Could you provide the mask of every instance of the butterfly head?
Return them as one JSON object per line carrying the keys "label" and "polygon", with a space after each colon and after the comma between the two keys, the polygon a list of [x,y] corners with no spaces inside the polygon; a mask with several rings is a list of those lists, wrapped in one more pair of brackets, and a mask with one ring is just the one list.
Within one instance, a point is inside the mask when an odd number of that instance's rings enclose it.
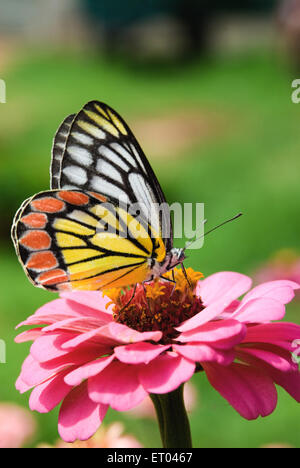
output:
{"label": "butterfly head", "polygon": [[184,249],[178,248],[172,248],[168,254],[167,253],[166,258],[164,262],[166,269],[166,271],[172,270],[175,267],[180,264],[182,264],[186,257],[185,254]]}

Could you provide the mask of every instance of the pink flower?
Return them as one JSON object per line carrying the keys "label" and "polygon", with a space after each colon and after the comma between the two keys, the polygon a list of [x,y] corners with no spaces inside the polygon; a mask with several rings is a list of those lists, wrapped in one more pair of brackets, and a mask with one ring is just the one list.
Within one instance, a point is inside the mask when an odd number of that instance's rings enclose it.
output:
{"label": "pink flower", "polygon": [[276,408],[277,396],[275,383],[285,388],[296,400],[300,402],[300,377],[297,366],[291,359],[292,341],[300,337],[300,326],[288,323],[271,323],[282,319],[285,313],[285,304],[291,301],[299,284],[288,281],[270,282],[255,288],[238,301],[251,288],[251,278],[237,273],[218,273],[200,281],[201,276],[189,268],[188,275],[192,287],[189,287],[181,271],[176,269],[176,290],[171,283],[156,281],[147,286],[147,301],[142,286],[138,286],[134,299],[128,304],[133,291],[107,291],[105,295],[99,292],[84,292],[62,293],[61,297],[42,307],[21,325],[39,325],[18,335],[17,342],[34,340],[17,382],[17,389],[23,392],[33,388],[30,398],[30,408],[43,413],[51,410],[61,402],[58,427],[61,437],[68,442],[88,439],[95,433],[102,421],[109,406],[118,411],[127,411],[138,405],[150,394],[170,393],[192,377],[195,371],[204,370],[213,387],[245,418],[252,419],[270,414]]}
{"label": "pink flower", "polygon": [[[255,278],[258,282],[267,281],[271,281],[283,279],[289,280],[300,284],[300,259],[299,254],[295,251],[291,249],[284,249],[279,251],[255,273]],[[298,299],[300,296],[298,293]]]}
{"label": "pink flower", "polygon": [[15,404],[3,402],[4,403],[0,403],[0,448],[21,448],[34,434],[36,430],[36,423],[29,411]]}
{"label": "pink flower", "polygon": [[129,434],[124,434],[124,428],[122,424],[118,422],[116,422],[107,427],[102,426],[91,438],[85,441],[77,441],[73,443],[67,443],[59,439],[54,446],[46,444],[40,444],[37,448],[144,448],[137,439],[133,436]]}

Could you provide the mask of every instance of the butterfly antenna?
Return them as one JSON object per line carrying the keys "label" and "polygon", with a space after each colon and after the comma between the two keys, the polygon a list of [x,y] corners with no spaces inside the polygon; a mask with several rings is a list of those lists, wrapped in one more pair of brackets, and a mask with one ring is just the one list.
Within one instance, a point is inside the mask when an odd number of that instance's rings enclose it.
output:
{"label": "butterfly antenna", "polygon": [[213,228],[199,237],[197,238],[193,241],[189,243],[187,243],[183,250],[185,251],[188,248],[194,243],[203,237],[209,234],[223,226],[237,219],[243,215],[243,213],[240,213],[227,220]]}

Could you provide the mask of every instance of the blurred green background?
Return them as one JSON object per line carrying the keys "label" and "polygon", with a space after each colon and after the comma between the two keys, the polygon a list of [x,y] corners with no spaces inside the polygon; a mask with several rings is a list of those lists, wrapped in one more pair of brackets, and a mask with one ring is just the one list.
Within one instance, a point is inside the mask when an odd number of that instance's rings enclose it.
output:
{"label": "blurred green background", "polygon": [[[95,12],[95,2],[55,2],[56,13],[42,1],[37,12],[36,2],[27,1],[20,11],[12,7],[15,2],[7,2],[6,15],[0,19],[0,78],[6,80],[7,102],[0,105],[0,242],[1,258],[0,281],[0,338],[6,341],[8,363],[0,365],[0,401],[16,402],[27,407],[28,395],[19,396],[14,384],[29,347],[14,343],[16,325],[55,295],[36,289],[28,282],[17,260],[9,235],[10,226],[15,212],[24,199],[49,187],[49,167],[52,138],[58,126],[65,116],[78,110],[87,100],[98,99],[115,108],[128,122],[145,150],[169,201],[205,202],[205,214],[210,227],[241,211],[245,214],[239,221],[209,236],[201,250],[191,252],[186,264],[208,275],[220,270],[233,270],[250,275],[279,250],[299,248],[300,107],[291,102],[291,82],[297,77],[298,61],[291,32],[285,16],[283,23],[275,2],[265,2],[262,12],[256,2],[249,2],[248,9],[236,9],[235,2],[222,2],[222,7],[208,8],[204,1],[198,18],[199,38],[189,34],[186,25],[176,23],[169,3],[160,15],[159,2],[154,2],[146,15],[135,15],[119,27],[107,10]],[[280,390],[278,408],[272,416],[252,422],[244,421],[207,383],[203,374],[192,378],[198,393],[198,405],[190,416],[195,447],[258,447],[270,443],[285,443],[300,447],[299,409],[297,403]],[[128,432],[136,435],[146,447],[160,446],[159,433],[155,422],[127,417],[110,410],[105,421],[122,420]],[[57,410],[47,415],[35,415],[40,428],[31,446],[43,441],[53,443],[57,437]],[[296,302],[288,307],[287,320],[300,323],[300,304]],[[110,36],[119,28],[123,39],[110,44]],[[137,48],[132,37],[141,37]],[[177,240],[175,244],[182,246],[185,240]]]}

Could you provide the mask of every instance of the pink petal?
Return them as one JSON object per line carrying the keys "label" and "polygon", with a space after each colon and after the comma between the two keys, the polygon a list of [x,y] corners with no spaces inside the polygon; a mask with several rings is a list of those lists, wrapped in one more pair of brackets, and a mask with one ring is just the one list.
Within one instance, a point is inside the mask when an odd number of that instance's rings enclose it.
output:
{"label": "pink petal", "polygon": [[68,354],[68,355],[59,357],[43,363],[37,361],[30,355],[26,358],[23,364],[21,374],[20,376],[22,381],[30,387],[40,384],[57,374],[61,371],[68,367],[76,365],[76,366],[95,359],[99,356],[97,346],[95,349],[87,350],[80,349]]}
{"label": "pink petal", "polygon": [[257,298],[251,299],[246,302],[242,302],[232,317],[241,321],[245,323],[257,323],[266,322],[274,320],[280,320],[284,317],[285,313],[285,305],[277,300],[265,297],[263,298]]}
{"label": "pink petal", "polygon": [[61,330],[67,330],[71,332],[83,333],[92,330],[96,328],[102,327],[108,323],[96,318],[90,318],[76,317],[74,318],[70,318],[60,321],[58,321],[44,328],[44,332],[47,332]]}
{"label": "pink petal", "polygon": [[80,345],[91,340],[95,343],[97,340],[99,344],[111,347],[121,343],[124,344],[136,342],[140,342],[145,340],[160,341],[163,332],[158,331],[141,333],[128,327],[125,325],[113,322],[108,323],[110,324],[104,326],[79,335],[62,345],[62,348],[67,349],[76,348]]}
{"label": "pink petal", "polygon": [[286,280],[281,280],[277,281],[273,281],[264,283],[252,289],[249,293],[245,295],[242,301],[244,303],[252,299],[261,297],[270,298],[277,300],[283,304],[289,303],[294,297],[294,290],[300,289],[300,285],[294,282]]}
{"label": "pink petal", "polygon": [[[289,352],[292,353],[295,351],[295,347],[293,344],[293,343],[282,341],[268,341],[267,345],[276,346]],[[260,347],[264,344],[260,344],[260,346],[257,342],[255,345],[255,347]]]}
{"label": "pink petal", "polygon": [[87,390],[87,382],[83,382],[80,386],[73,389],[64,400],[60,409],[58,427],[59,435],[67,442],[73,442],[77,439],[82,440],[87,440],[95,433],[101,424],[106,413],[108,407],[94,402],[89,398]]}
{"label": "pink petal", "polygon": [[224,311],[223,313],[222,311],[221,317],[224,318],[229,319],[239,306],[240,305],[240,301],[238,300],[234,300]]}
{"label": "pink petal", "polygon": [[241,416],[248,420],[252,420],[257,419],[260,415],[264,417],[270,414],[275,410],[277,403],[277,392],[271,378],[266,375],[261,371],[241,364],[234,363],[227,367],[207,363],[203,365],[208,379],[211,384],[234,408]]}
{"label": "pink petal", "polygon": [[144,363],[147,364],[154,359],[164,351],[171,347],[168,345],[164,346],[162,345],[154,344],[143,342],[139,343],[135,343],[128,345],[115,347],[114,350],[116,356],[121,362],[129,364],[140,364]]}
{"label": "pink petal", "polygon": [[184,322],[178,327],[175,328],[181,332],[186,332],[190,331],[218,318],[223,314],[224,307],[222,301],[218,301],[208,306],[198,314]]}
{"label": "pink petal", "polygon": [[207,278],[199,282],[198,295],[200,295],[203,302],[206,306],[220,300],[225,304],[224,308],[230,305],[232,301],[239,298],[243,294],[251,288],[252,280],[247,276],[233,272],[220,272],[210,276]]}
{"label": "pink petal", "polygon": [[151,340],[156,342],[160,340],[162,336],[162,332],[158,331],[148,332],[139,332],[135,330],[130,328],[125,325],[114,322],[110,322],[108,326],[109,327],[109,331],[114,338],[120,342],[124,343],[132,343],[144,341]]}
{"label": "pink petal", "polygon": [[300,373],[298,369],[294,372],[284,373],[274,369],[269,373],[277,385],[281,386],[288,393],[300,404]]}
{"label": "pink petal", "polygon": [[231,305],[233,301],[237,299],[251,287],[252,281],[249,277],[237,273],[229,272],[221,272],[213,275],[198,283],[198,288],[196,292],[207,306],[203,311],[185,322],[179,327],[177,329],[182,332],[191,330],[204,324],[218,317]]}
{"label": "pink petal", "polygon": [[[298,365],[296,363],[292,363],[290,353],[278,348],[276,350],[277,355],[282,358],[281,362],[274,357],[267,359],[261,354],[256,358],[253,354],[250,356],[247,348],[247,354],[244,354],[240,357],[247,362],[263,370],[264,374],[269,376],[276,384],[282,387],[298,402],[300,402],[300,373],[298,369]],[[288,364],[290,364],[290,368],[288,370]],[[282,361],[284,360],[288,361],[285,363]]]}
{"label": "pink petal", "polygon": [[139,381],[137,376],[138,366],[133,366],[114,361],[105,369],[101,373],[94,377],[89,379],[88,383],[89,395],[92,400],[96,402],[100,402],[104,404],[109,404],[114,409],[120,411],[126,411],[138,405],[147,396],[147,392],[143,388]]}
{"label": "pink petal", "polygon": [[281,322],[279,323],[275,323],[263,324],[247,328],[247,334],[243,342],[245,343],[254,342],[262,342],[262,343],[278,341],[286,341],[291,342],[295,340],[300,338],[300,326],[293,323]]}
{"label": "pink petal", "polygon": [[113,361],[115,355],[111,355],[106,357],[100,358],[86,364],[78,368],[67,374],[64,380],[68,385],[75,386],[80,385],[82,381],[95,376],[101,372]]}
{"label": "pink petal", "polygon": [[23,332],[16,336],[14,341],[17,343],[21,343],[29,341],[33,341],[41,335],[43,328],[35,328],[33,329],[27,330]]}
{"label": "pink petal", "polygon": [[91,316],[100,317],[108,321],[112,320],[113,305],[107,306],[112,300],[106,296],[103,296],[102,292],[94,291],[74,291],[72,292],[63,292],[59,295],[66,299],[71,305],[71,307],[78,311],[81,315],[86,315],[86,311],[88,308],[88,311]]}
{"label": "pink petal", "polygon": [[226,366],[232,363],[235,357],[235,354],[233,350],[225,351],[220,351],[216,350],[209,346],[205,345],[201,343],[194,343],[191,345],[173,345],[173,350],[182,356],[192,361],[201,363],[202,362],[215,362],[221,365],[225,365]]}
{"label": "pink petal", "polygon": [[[16,384],[16,388],[22,393],[39,384],[43,382],[51,377],[56,374],[55,370],[51,369],[43,369],[40,364],[29,355],[24,361],[22,367],[21,373],[17,380]],[[57,371],[58,371],[66,366],[60,362],[60,366],[57,366]]]}
{"label": "pink petal", "polygon": [[15,388],[22,394],[26,392],[32,388],[33,387],[29,385],[24,382],[22,378],[22,374],[20,374],[17,379],[15,384]]}
{"label": "pink petal", "polygon": [[64,382],[64,376],[66,375],[66,371],[57,375],[43,383],[35,387],[30,395],[29,404],[31,411],[37,411],[40,413],[46,413],[50,411],[60,403],[73,388]]}
{"label": "pink petal", "polygon": [[[88,291],[90,292],[80,292],[64,293],[60,296],[66,296],[66,298],[56,299],[44,305],[36,311],[34,315],[30,316],[27,320],[19,324],[17,328],[24,325],[44,324],[45,325],[55,324],[56,322],[72,318],[89,317],[101,321],[101,324],[108,323],[112,318],[111,311],[105,311],[105,305],[109,300],[103,300],[101,293],[96,292],[96,297],[94,292]],[[76,295],[76,301],[67,299],[72,296],[74,300]]]}
{"label": "pink petal", "polygon": [[70,306],[66,300],[62,299],[56,299],[39,308],[35,313],[26,320],[19,324],[17,328],[24,325],[43,324],[49,324],[54,323],[57,321],[62,320],[73,317],[77,317],[79,314],[72,308]]}
{"label": "pink petal", "polygon": [[188,332],[182,333],[176,340],[185,343],[190,343],[194,341],[205,343],[213,343],[213,346],[218,348],[227,349],[231,348],[243,340],[247,332],[245,325],[235,320],[228,319],[230,320],[223,320],[207,323],[198,328]]}
{"label": "pink petal", "polygon": [[114,338],[112,337],[110,333],[107,325],[76,335],[75,338],[71,338],[70,340],[65,342],[62,346],[63,349],[67,349],[69,350],[79,348],[77,347],[86,343],[87,345],[91,344],[92,345],[96,343],[105,347],[109,350],[109,348],[113,348],[119,342]]}
{"label": "pink petal", "polygon": [[69,352],[61,349],[62,344],[69,340],[71,335],[68,333],[49,333],[47,334],[43,334],[35,340],[30,349],[30,353],[34,359],[40,362],[45,362],[68,354]]}
{"label": "pink petal", "polygon": [[195,363],[173,353],[169,352],[160,356],[153,361],[151,361],[148,365],[142,366],[139,372],[139,379],[145,389],[150,393],[156,393],[160,394],[167,393],[174,390],[182,384],[191,378],[195,370]]}
{"label": "pink petal", "polygon": [[294,371],[298,369],[298,365],[292,362],[290,353],[277,347],[273,347],[273,350],[259,349],[242,347],[237,350],[237,357],[241,360],[252,365],[266,369],[263,365],[265,363],[268,365],[273,367],[282,372],[289,372]]}

